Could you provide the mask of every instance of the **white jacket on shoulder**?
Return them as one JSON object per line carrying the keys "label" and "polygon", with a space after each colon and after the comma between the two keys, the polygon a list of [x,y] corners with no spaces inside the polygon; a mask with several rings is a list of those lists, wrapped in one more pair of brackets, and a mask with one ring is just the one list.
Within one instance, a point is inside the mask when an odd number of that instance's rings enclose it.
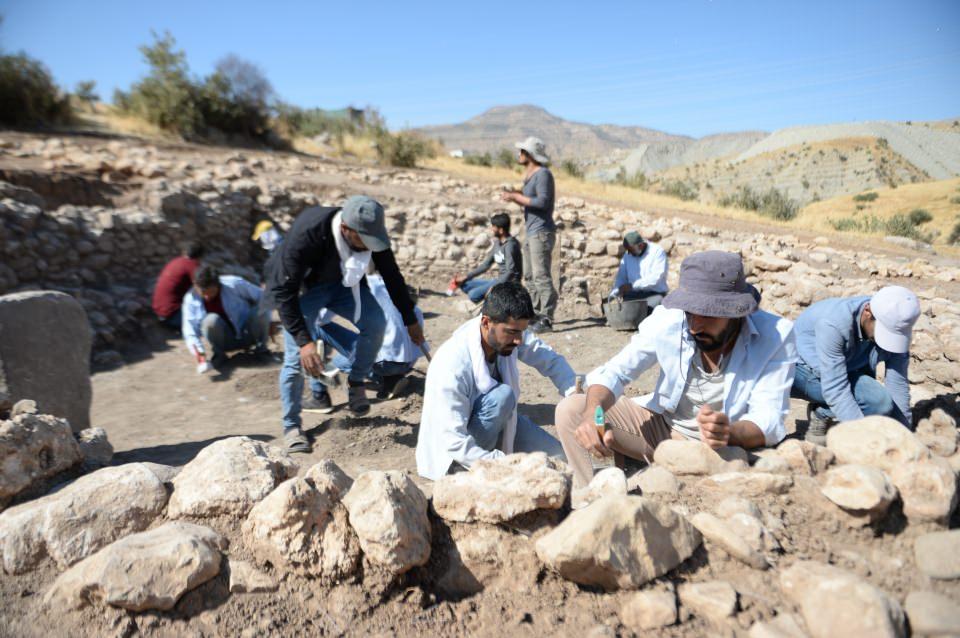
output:
{"label": "white jacket on shoulder", "polygon": [[[451,338],[438,348],[428,369],[416,455],[418,474],[435,481],[447,473],[454,461],[468,468],[478,460],[499,458],[512,452],[516,430],[517,413],[514,411],[502,437],[502,449],[486,450],[477,444],[467,429],[475,401],[496,385],[486,368],[480,343],[480,317],[469,320],[455,331]],[[512,386],[519,402],[519,360],[534,368],[550,379],[564,397],[575,391],[576,374],[563,356],[555,352],[530,331],[525,331],[522,342],[510,356],[499,358],[499,368],[504,382]]]}

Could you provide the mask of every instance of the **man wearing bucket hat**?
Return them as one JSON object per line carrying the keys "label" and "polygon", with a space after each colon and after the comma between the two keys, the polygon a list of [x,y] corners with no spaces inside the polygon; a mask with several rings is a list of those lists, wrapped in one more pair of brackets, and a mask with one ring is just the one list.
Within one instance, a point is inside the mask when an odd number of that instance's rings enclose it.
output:
{"label": "man wearing bucket hat", "polygon": [[[591,455],[609,456],[616,452],[652,463],[654,450],[661,441],[671,438],[700,440],[714,449],[730,446],[750,448],[777,444],[785,435],[784,419],[789,411],[789,394],[793,381],[796,348],[791,321],[758,309],[759,294],[745,281],[741,258],[735,253],[708,251],[690,255],[681,265],[679,285],[639,328],[638,332],[621,352],[587,376],[587,393],[567,397],[556,408],[555,423],[578,488],[587,484],[592,476]],[[627,385],[656,363],[662,369],[653,392],[633,400],[622,396]],[[607,428],[601,438],[593,417],[598,406],[604,410]]]}
{"label": "man wearing bucket hat", "polygon": [[[881,415],[894,418],[912,430],[908,378],[909,350],[913,326],[921,313],[918,299],[909,289],[898,286],[886,286],[872,296],[826,299],[812,305],[799,316],[796,322],[797,344],[799,355],[792,396],[809,401],[806,440],[825,445],[827,428],[835,422],[859,419],[866,415]],[[876,368],[881,361],[886,365],[883,385],[876,379]]]}
{"label": "man wearing bucket hat", "polygon": [[523,245],[523,265],[524,281],[531,294],[537,319],[529,327],[535,333],[551,330],[558,297],[552,278],[552,255],[556,240],[556,227],[553,218],[555,195],[554,178],[548,167],[549,161],[543,141],[534,136],[514,144],[518,151],[518,161],[525,169],[522,191],[504,191],[501,195],[502,201],[514,203],[523,207],[525,224],[525,237]]}
{"label": "man wearing bucket hat", "polygon": [[612,298],[618,296],[626,300],[643,299],[647,301],[647,306],[650,311],[660,303],[668,290],[667,283],[668,261],[666,253],[655,243],[645,241],[638,231],[630,231],[625,236],[623,241],[625,253],[621,260],[613,288],[608,296]]}
{"label": "man wearing bucket hat", "polygon": [[374,267],[380,274],[392,302],[399,312],[413,342],[418,345],[424,342],[421,326],[391,248],[384,221],[384,209],[377,201],[365,196],[353,196],[341,207],[313,207],[302,211],[294,222],[284,241],[271,257],[266,266],[267,286],[274,298],[284,327],[285,355],[279,378],[284,435],[289,451],[308,452],[311,445],[301,431],[303,369],[314,378],[322,377],[324,362],[316,347],[316,317],[325,308],[353,323],[358,333],[353,351],[342,353],[353,361],[348,380],[348,407],[355,416],[362,416],[371,409],[364,386],[383,338],[386,322],[382,309],[370,292],[365,276]]}

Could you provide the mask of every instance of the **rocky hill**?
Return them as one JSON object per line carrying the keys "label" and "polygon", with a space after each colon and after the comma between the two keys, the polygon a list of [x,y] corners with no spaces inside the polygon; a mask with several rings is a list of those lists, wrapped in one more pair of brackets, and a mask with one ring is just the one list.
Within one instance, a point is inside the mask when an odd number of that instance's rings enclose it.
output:
{"label": "rocky hill", "polygon": [[545,141],[552,158],[588,158],[609,155],[615,151],[635,148],[643,144],[662,142],[693,141],[689,138],[642,127],[626,127],[607,124],[594,125],[565,120],[535,105],[496,106],[462,123],[420,128],[419,132],[441,141],[450,150],[460,149],[468,153],[495,152],[506,147],[511,148],[514,142],[533,135]]}

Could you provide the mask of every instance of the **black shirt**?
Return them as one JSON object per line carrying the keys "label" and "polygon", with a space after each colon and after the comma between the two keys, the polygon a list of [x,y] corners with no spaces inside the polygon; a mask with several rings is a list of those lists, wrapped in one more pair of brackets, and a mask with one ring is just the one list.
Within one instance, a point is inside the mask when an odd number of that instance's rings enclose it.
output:
{"label": "black shirt", "polygon": [[[268,289],[273,296],[284,327],[301,347],[313,340],[300,309],[299,298],[301,287],[310,288],[319,284],[338,283],[342,282],[342,273],[333,233],[341,231],[332,228],[334,216],[341,209],[337,207],[311,207],[301,212],[280,246],[269,259],[265,268]],[[417,323],[413,304],[391,249],[372,253],[372,262],[382,277],[391,300],[398,310],[407,326]]]}

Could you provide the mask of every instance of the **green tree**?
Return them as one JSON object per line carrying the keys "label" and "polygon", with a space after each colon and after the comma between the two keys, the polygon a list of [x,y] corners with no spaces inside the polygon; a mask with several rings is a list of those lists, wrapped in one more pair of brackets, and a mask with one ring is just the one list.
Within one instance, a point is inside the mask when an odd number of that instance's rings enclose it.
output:
{"label": "green tree", "polygon": [[17,126],[31,126],[68,121],[72,115],[68,101],[61,93],[49,72],[43,64],[21,52],[15,55],[0,55],[0,123]]}
{"label": "green tree", "polygon": [[177,49],[174,37],[168,31],[161,37],[153,31],[153,45],[143,45],[139,49],[150,69],[149,74],[130,88],[128,108],[131,112],[164,129],[192,137],[202,129],[203,121],[197,102],[197,89],[189,79],[185,53]]}
{"label": "green tree", "polygon": [[96,92],[96,82],[92,80],[77,82],[73,95],[80,101],[84,103],[89,107],[92,107],[95,102],[99,101],[100,97]]}

